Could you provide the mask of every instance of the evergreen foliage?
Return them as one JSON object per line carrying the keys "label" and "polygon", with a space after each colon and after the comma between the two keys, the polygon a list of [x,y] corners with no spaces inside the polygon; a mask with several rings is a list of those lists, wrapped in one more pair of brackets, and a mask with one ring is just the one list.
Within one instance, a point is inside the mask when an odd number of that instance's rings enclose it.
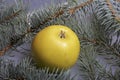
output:
{"label": "evergreen foliage", "polygon": [[[7,3],[3,1],[0,2],[0,56],[0,69],[0,80],[120,80],[120,49],[119,51],[120,45],[120,18],[119,14],[120,8],[120,1],[118,0],[69,0],[63,3],[58,4],[60,5],[54,3],[54,0],[48,7],[48,5],[43,8],[38,9],[40,10],[35,10],[31,12],[28,12],[23,0],[14,0],[14,4],[10,5]],[[47,26],[51,25],[53,24],[60,24],[65,25],[69,27],[78,35],[81,45],[81,50],[78,61],[77,60],[78,71],[77,75],[73,76],[71,76],[71,68],[67,71],[62,71],[58,73],[58,69],[50,73],[48,68],[42,69],[40,69],[36,68],[35,63],[32,59],[31,54],[31,50],[28,51],[29,56],[28,56],[17,64],[13,63],[15,62],[6,58],[3,56],[11,54],[9,50],[14,50],[19,46],[25,43],[31,44],[31,42],[35,34],[39,31]],[[77,79],[78,75],[80,77]]]}

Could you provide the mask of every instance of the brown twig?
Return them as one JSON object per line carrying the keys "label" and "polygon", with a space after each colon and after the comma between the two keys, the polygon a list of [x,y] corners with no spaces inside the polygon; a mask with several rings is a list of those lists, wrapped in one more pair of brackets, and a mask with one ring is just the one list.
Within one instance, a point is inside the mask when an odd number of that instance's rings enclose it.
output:
{"label": "brown twig", "polygon": [[69,13],[72,14],[76,13],[74,12],[85,6],[93,2],[95,0],[89,0],[83,3],[78,6],[74,7],[70,9],[69,8]]}
{"label": "brown twig", "polygon": [[0,56],[2,56],[6,51],[12,47],[13,46],[9,45],[7,46],[1,50],[0,51]]}
{"label": "brown twig", "polygon": [[93,40],[86,38],[82,38],[81,40],[87,41],[92,43],[95,44],[97,43],[97,41],[93,39]]}
{"label": "brown twig", "polygon": [[63,14],[64,12],[65,11],[61,10],[57,12],[53,15],[43,21],[44,22],[38,23],[40,24],[35,27],[36,28],[40,27],[39,26],[44,24],[55,18],[56,18]]}
{"label": "brown twig", "polygon": [[[112,14],[117,21],[120,21],[120,17],[116,15],[117,13],[114,9],[112,4],[111,4],[110,0],[106,0],[108,6]],[[120,2],[120,0],[116,0],[119,2]]]}
{"label": "brown twig", "polygon": [[109,45],[102,41],[96,40],[92,39],[94,40],[86,39],[88,38],[84,38],[80,40],[84,40],[90,42],[94,44],[101,44],[108,49],[112,50],[115,54],[116,56],[120,57],[120,52],[119,52],[113,47]]}
{"label": "brown twig", "polygon": [[116,56],[120,57],[120,52],[119,52],[113,47],[107,44],[104,43],[106,42],[98,41],[107,48],[113,51]]}
{"label": "brown twig", "polygon": [[19,13],[23,10],[18,10],[18,11],[14,13],[9,16],[5,17],[4,19],[0,21],[0,24],[4,23],[4,22],[9,20],[13,18],[18,15],[19,15]]}

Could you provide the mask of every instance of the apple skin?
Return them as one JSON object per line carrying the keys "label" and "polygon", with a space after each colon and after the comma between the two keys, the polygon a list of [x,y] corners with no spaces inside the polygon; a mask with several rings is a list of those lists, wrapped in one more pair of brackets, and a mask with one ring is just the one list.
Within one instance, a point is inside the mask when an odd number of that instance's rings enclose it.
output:
{"label": "apple skin", "polygon": [[55,68],[62,69],[67,69],[73,66],[76,62],[78,58],[80,50],[80,43],[78,38],[76,34],[69,28],[65,26],[61,25],[53,25],[49,26],[45,28],[39,32],[37,34],[34,38],[32,42],[32,54],[34,58],[35,61],[37,62],[38,66],[43,67],[49,67],[51,70]]}

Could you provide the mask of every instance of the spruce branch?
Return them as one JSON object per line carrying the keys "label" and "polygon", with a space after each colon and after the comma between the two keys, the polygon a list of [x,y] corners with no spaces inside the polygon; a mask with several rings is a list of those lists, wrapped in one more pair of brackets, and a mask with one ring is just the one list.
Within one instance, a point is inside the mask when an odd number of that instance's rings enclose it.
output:
{"label": "spruce branch", "polygon": [[89,5],[95,0],[89,0],[79,5],[69,9],[69,13],[72,14],[73,14],[78,10],[87,5]]}
{"label": "spruce branch", "polygon": [[93,39],[93,40],[86,38],[81,38],[81,40],[89,42],[94,44],[95,45],[102,45],[108,49],[110,49],[116,56],[120,57],[120,53],[113,47],[105,43],[104,41],[100,40]]}
{"label": "spruce branch", "polygon": [[[110,0],[106,0],[108,6],[112,14],[116,20],[120,22],[120,17],[116,15],[117,13],[113,7],[112,2],[111,4]],[[118,0],[116,1],[120,2]]]}
{"label": "spruce branch", "polygon": [[15,66],[13,62],[12,64],[12,61],[3,61],[5,60],[0,61],[0,78],[4,80],[5,79],[10,79],[15,80],[13,79],[18,80],[18,79],[21,80],[19,79],[26,80],[72,80],[74,79],[70,78],[70,76],[68,72],[69,71],[62,71],[58,73],[58,70],[54,70],[50,73],[48,68],[39,68],[39,69],[35,67],[31,58],[30,57],[26,57],[28,58],[23,59],[19,64]]}
{"label": "spruce branch", "polygon": [[[87,39],[90,43],[86,45],[87,44],[83,44],[87,42],[82,42],[83,46],[82,44],[81,48],[82,46],[81,51],[82,49],[81,54],[78,61],[79,69],[80,74],[79,74],[82,78],[84,80],[119,80],[120,76],[119,78],[119,69],[114,72],[116,73],[115,76],[112,70],[111,71],[112,66],[110,66],[110,70],[107,70],[107,68],[103,66],[106,65],[107,67],[107,64],[100,64],[100,60],[98,59],[97,59],[100,55],[99,56],[99,52],[98,48],[94,48],[97,46],[95,45],[99,46],[97,45],[102,45],[104,44],[96,44],[92,41]],[[101,46],[106,49],[108,48]]]}
{"label": "spruce branch", "polygon": [[7,21],[17,16],[18,14],[19,16],[19,13],[23,10],[19,10],[10,15],[6,17],[0,21],[0,24],[2,24]]}
{"label": "spruce branch", "polygon": [[[60,11],[54,12],[56,13],[52,15],[43,21],[39,23],[39,25],[35,27],[36,29],[40,27],[40,25],[43,25],[48,22],[55,18],[56,18],[63,14],[65,12],[62,10],[58,10]],[[33,31],[33,30],[32,29],[32,31]]]}
{"label": "spruce branch", "polygon": [[113,47],[109,45],[102,41],[99,41],[100,45],[101,44],[112,51],[116,56],[120,57],[120,52],[119,52]]}
{"label": "spruce branch", "polygon": [[[49,22],[54,19],[57,18],[65,13],[66,13],[66,9],[65,11],[64,8],[62,8],[56,12],[53,13],[55,14],[53,14],[41,22],[39,22],[39,24],[35,27],[33,27],[37,29],[41,26],[40,25],[46,24],[45,23]],[[70,15],[74,14],[76,11],[89,4],[93,2],[93,0],[89,0],[85,2],[81,4],[80,4],[77,6],[71,8],[67,10],[67,13]],[[31,31],[33,31],[32,29]]]}
{"label": "spruce branch", "polygon": [[98,26],[100,26],[99,28],[101,31],[102,35],[101,36],[103,40],[104,38],[104,42],[111,46],[112,47],[114,47],[116,52],[117,49],[117,52],[120,52],[119,49],[120,45],[119,44],[120,40],[119,38],[120,34],[119,36],[120,25],[118,20],[119,16],[118,13],[119,15],[119,2],[112,0],[113,1],[108,0],[104,0],[102,1],[97,1],[101,4],[98,4],[98,7],[96,9],[96,13],[97,17],[96,15],[98,21],[100,21],[97,23],[101,24]]}
{"label": "spruce branch", "polygon": [[22,2],[21,1],[23,0],[17,0],[15,5],[14,3],[12,6],[5,4],[4,3],[4,8],[1,9],[0,16],[1,16],[0,21],[0,54],[4,54],[5,52],[11,48],[12,48],[12,47],[16,42],[17,44],[17,40],[19,41],[21,37],[18,37],[23,34],[24,34],[28,26],[27,25],[26,18],[27,12],[23,6]]}
{"label": "spruce branch", "polygon": [[81,73],[79,73],[83,80],[99,80],[100,75],[98,74],[100,74],[99,71],[100,67],[98,61],[96,59],[97,54],[96,53],[96,49],[95,51],[92,45],[84,45],[81,50],[82,50],[81,53],[81,54],[78,61],[79,68],[79,72]]}
{"label": "spruce branch", "polygon": [[[19,35],[22,37],[18,37],[20,38],[24,37],[28,34],[37,30],[40,26],[40,25],[44,25],[45,23],[49,22],[54,19],[57,18],[65,13],[66,13],[64,9],[61,9],[59,10],[46,19],[43,20],[45,21],[39,22],[39,23],[36,27],[32,28],[34,27],[29,28],[28,26],[28,30],[27,28],[26,32],[23,33],[25,34]],[[85,6],[93,2],[93,0],[89,0],[77,6],[73,7],[69,9],[68,10],[69,15],[71,15],[75,13],[76,11]],[[3,21],[0,21],[1,24],[8,20],[12,19],[13,18],[18,15],[19,15],[19,13],[23,10],[18,10],[18,11],[14,13],[9,16],[8,16],[3,19],[1,20]],[[4,48],[0,51],[2,53],[0,54],[4,54],[8,49],[6,49],[6,47]],[[10,46],[11,46],[15,44],[10,44]],[[10,48],[12,47],[9,47],[9,49]],[[16,39],[18,40],[20,39]],[[28,17],[29,17],[29,16],[28,15]],[[28,23],[29,25],[29,22]],[[8,47],[7,47],[7,48],[8,48]]]}

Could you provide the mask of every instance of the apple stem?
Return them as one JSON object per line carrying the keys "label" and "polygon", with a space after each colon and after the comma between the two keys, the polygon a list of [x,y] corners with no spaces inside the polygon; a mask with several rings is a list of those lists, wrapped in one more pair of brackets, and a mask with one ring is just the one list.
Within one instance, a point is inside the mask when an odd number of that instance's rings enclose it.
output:
{"label": "apple stem", "polygon": [[61,30],[60,34],[60,38],[65,38],[65,32]]}

